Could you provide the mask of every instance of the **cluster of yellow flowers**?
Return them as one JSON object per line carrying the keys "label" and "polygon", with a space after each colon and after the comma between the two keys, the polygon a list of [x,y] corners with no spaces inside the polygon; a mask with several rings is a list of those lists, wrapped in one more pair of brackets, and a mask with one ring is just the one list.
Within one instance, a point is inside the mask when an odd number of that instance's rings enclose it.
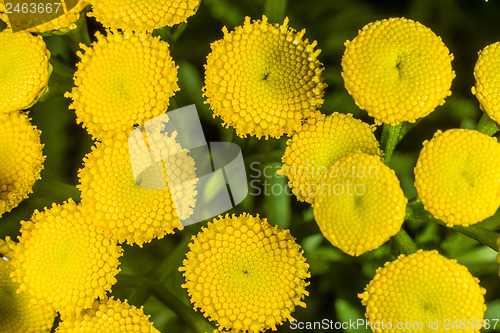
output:
{"label": "cluster of yellow flowers", "polygon": [[[184,22],[197,11],[199,0],[143,2],[90,0],[92,15],[107,28],[106,35],[97,32],[94,44],[82,46],[71,92],[66,92],[79,122],[96,141],[78,173],[81,202],[68,201],[34,213],[28,221],[22,221],[18,243],[0,239],[0,314],[0,332],[49,330],[57,311],[62,320],[56,332],[158,332],[142,309],[108,296],[119,272],[122,243],[142,245],[183,228],[180,221],[192,215],[197,193],[193,183],[183,189],[169,188],[166,179],[148,189],[158,179],[136,178],[130,161],[162,141],[162,149],[177,158],[167,167],[176,167],[179,180],[196,179],[196,168],[189,152],[176,141],[177,132],[147,134],[133,130],[166,111],[172,97],[179,90],[177,72],[168,43],[151,35],[151,30]],[[310,43],[303,30],[298,32],[288,26],[288,17],[283,24],[271,24],[265,16],[252,22],[249,17],[231,32],[224,26],[222,39],[212,43],[205,67],[205,84],[203,92],[214,115],[221,117],[224,126],[234,128],[240,137],[273,138],[289,135],[279,174],[288,177],[288,184],[299,201],[310,204],[321,233],[334,246],[354,257],[378,248],[399,232],[405,219],[407,200],[394,170],[384,163],[374,127],[345,113],[320,114],[325,85],[316,41]],[[287,321],[297,306],[305,307],[310,270],[300,246],[288,230],[274,227],[265,219],[245,213],[217,217],[193,237],[182,267],[187,292],[193,305],[222,330],[237,332],[263,332]],[[348,41],[342,60],[342,77],[356,104],[374,118],[375,124],[396,125],[425,117],[446,100],[455,74],[451,66],[452,56],[440,38],[422,24],[405,18],[392,18],[367,24],[352,41]],[[29,194],[44,165],[40,133],[21,110],[31,107],[46,90],[51,70],[49,53],[41,37],[8,29],[0,32],[0,96],[0,157],[0,215],[12,209]],[[425,143],[415,167],[415,187],[427,211],[450,226],[475,224],[493,215],[500,206],[500,142],[475,130],[454,129],[438,133]],[[385,264],[359,296],[370,321],[402,322],[450,319],[482,320],[485,311],[484,290],[466,268],[434,251],[418,251]],[[496,43],[482,50],[475,69],[476,85],[473,90],[482,106],[492,119],[498,121],[498,47]],[[53,21],[29,29],[34,33],[75,29],[75,22],[89,2],[79,0],[74,8]],[[165,177],[166,162],[157,165]]]}

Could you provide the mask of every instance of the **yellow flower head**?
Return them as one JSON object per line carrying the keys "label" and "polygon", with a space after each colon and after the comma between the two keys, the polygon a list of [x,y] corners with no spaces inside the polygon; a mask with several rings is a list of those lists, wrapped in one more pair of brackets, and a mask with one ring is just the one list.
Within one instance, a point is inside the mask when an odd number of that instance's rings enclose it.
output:
{"label": "yellow flower head", "polygon": [[77,65],[78,68],[74,76],[75,86],[70,93],[66,93],[65,97],[70,97],[74,100],[70,107],[76,110],[77,122],[81,123],[94,138],[113,137],[117,132],[128,133],[133,130],[134,124],[141,124],[145,121],[165,112],[169,105],[169,100],[179,88],[177,84],[177,69],[170,55],[168,43],[160,41],[159,37],[153,37],[149,34],[143,33],[122,33],[115,31],[109,31],[107,38],[100,34],[96,34],[98,41],[93,43],[91,48],[83,46],[85,53],[77,52],[81,60]]}
{"label": "yellow flower head", "polygon": [[[95,222],[99,229],[115,238],[120,242],[135,243],[141,246],[145,242],[149,242],[155,238],[161,238],[166,234],[173,233],[175,228],[182,229],[179,218],[183,220],[192,214],[195,201],[196,192],[193,184],[177,189],[169,188],[166,180],[161,178],[163,189],[159,186],[149,186],[159,179],[146,177],[135,180],[130,156],[143,156],[140,145],[134,145],[130,148],[126,136],[120,135],[109,141],[103,142],[92,148],[92,152],[85,157],[84,166],[79,172],[80,183],[78,186],[81,191],[82,205],[93,214],[99,216]],[[159,165],[161,175],[167,173],[165,167],[175,168],[180,172],[179,179],[191,179],[195,178],[194,160],[175,141],[175,136],[164,135],[163,139],[154,141],[163,143],[172,152],[166,155],[175,156],[175,160],[171,160],[167,163]],[[173,196],[179,199],[180,204],[177,208],[173,200]]]}
{"label": "yellow flower head", "polygon": [[29,307],[31,297],[27,292],[17,293],[16,291],[20,286],[12,280],[10,276],[14,269],[11,263],[14,258],[15,243],[8,237],[4,240],[0,239],[0,333],[24,333],[28,332],[37,333],[48,332],[52,325],[56,314],[54,310],[49,307]]}
{"label": "yellow flower head", "polygon": [[493,215],[500,206],[500,145],[497,140],[475,130],[461,129],[452,129],[444,132],[438,131],[431,141],[425,141],[415,168],[415,186],[419,196],[426,210],[449,226],[458,225],[465,226],[479,222]]}
{"label": "yellow flower head", "polygon": [[321,182],[314,204],[314,213],[317,224],[325,237],[335,246],[350,255],[357,256],[379,247],[399,231],[404,220],[407,201],[395,172],[384,164],[378,156],[369,155],[361,153],[353,153],[340,159],[329,168]]}
{"label": "yellow flower head", "polygon": [[2,30],[0,36],[0,113],[5,113],[25,109],[33,105],[42,94],[47,91],[47,84],[52,68],[49,62],[50,54],[41,36],[34,36],[25,31],[13,33],[9,30]]}
{"label": "yellow flower head", "polygon": [[380,154],[378,142],[373,133],[373,128],[360,120],[353,118],[351,114],[334,113],[326,116],[318,112],[307,119],[287,143],[287,147],[282,158],[283,166],[277,173],[288,177],[289,185],[299,201],[305,201],[313,204],[314,197],[317,193],[320,181],[328,169],[336,160],[350,153],[358,151],[369,154]]}
{"label": "yellow flower head", "polygon": [[105,297],[106,293],[116,281],[115,275],[119,272],[118,265],[122,250],[114,241],[97,232],[93,224],[96,219],[95,215],[83,214],[81,207],[76,205],[71,199],[62,205],[54,205],[42,212],[35,211],[30,221],[23,221],[21,231],[13,263],[15,270],[13,274],[14,281],[20,284],[19,290],[29,292],[33,298],[33,304],[44,306],[49,305],[62,314],[71,314],[80,308],[88,308],[92,306],[94,299]]}
{"label": "yellow flower head", "polygon": [[15,207],[32,192],[32,185],[39,179],[45,157],[42,152],[43,145],[40,142],[40,132],[35,127],[31,125],[29,118],[24,114],[19,112],[12,112],[4,114],[0,113],[0,216],[4,213],[9,211]]}
{"label": "yellow flower head", "polygon": [[251,22],[247,16],[243,25],[236,27],[234,31],[228,32],[227,27],[223,28],[224,38],[211,44],[211,52],[208,56],[205,68],[205,82],[204,93],[215,116],[220,116],[225,125],[234,127],[238,136],[254,135],[258,138],[264,136],[278,138],[284,134],[291,134],[304,117],[321,106],[323,102],[323,91],[325,87],[321,74],[323,70],[322,65],[317,58],[321,50],[314,50],[317,42],[309,43],[308,39],[303,39],[306,30],[298,32],[288,27],[288,17],[282,25],[268,23],[267,17],[263,16],[262,20]]}
{"label": "yellow flower head", "polygon": [[126,300],[122,302],[111,297],[110,299],[103,300],[95,302],[92,308],[84,310],[73,317],[64,318],[57,328],[56,333],[92,333],[96,332],[115,333],[127,333],[131,332],[152,333],[160,333],[149,320],[150,315],[145,315],[142,306],[140,309],[128,304]]}
{"label": "yellow flower head", "polygon": [[[455,333],[469,333],[478,332],[486,309],[484,301],[485,289],[480,286],[478,279],[471,275],[465,266],[460,265],[456,261],[445,258],[436,251],[420,251],[407,256],[402,255],[394,261],[386,263],[383,267],[378,269],[374,278],[366,287],[364,292],[358,295],[366,309],[366,316],[371,323],[379,323],[383,322],[393,324],[392,329],[373,329],[374,333],[397,332],[434,332],[439,333],[450,332],[449,328],[445,330],[445,320],[450,320],[450,328],[454,321],[469,323],[473,321],[475,329],[469,326],[464,329],[456,328],[451,329]],[[420,328],[395,330],[397,322],[402,323],[423,323]],[[428,327],[429,322],[434,322],[439,321],[439,328]]]}
{"label": "yellow flower head", "polygon": [[118,0],[111,2],[107,0],[90,0],[92,7],[92,11],[88,15],[93,16],[106,27],[121,29],[128,29],[138,31],[149,31],[167,26],[172,26],[182,22],[186,22],[187,18],[195,14],[201,0],[168,0],[142,1]]}
{"label": "yellow flower head", "polygon": [[438,106],[444,104],[445,98],[451,94],[450,87],[455,74],[451,67],[452,55],[439,37],[434,34],[430,29],[419,23],[405,18],[392,18],[370,23],[364,27],[354,39],[346,42],[346,49],[342,58],[342,73],[347,91],[352,95],[357,105],[375,119],[377,123],[387,123],[395,125],[405,121],[413,122],[428,115]]}
{"label": "yellow flower head", "polygon": [[476,96],[482,108],[489,116],[491,118],[498,123],[500,123],[500,99],[498,96],[498,92],[500,89],[500,41],[487,46],[478,53],[478,59],[475,65],[474,71],[475,81],[475,85],[472,89],[472,93]]}
{"label": "yellow flower head", "polygon": [[265,220],[245,213],[237,217],[236,215],[216,218],[194,238],[180,271],[184,271],[186,282],[183,287],[187,289],[192,302],[196,308],[200,308],[206,317],[218,322],[219,329],[227,329],[233,332],[247,331],[252,333],[264,331],[270,328],[275,330],[277,325],[288,319],[292,318],[290,314],[297,305],[305,307],[302,298],[307,295],[305,279],[310,277],[307,264],[300,248],[288,231],[273,227]]}

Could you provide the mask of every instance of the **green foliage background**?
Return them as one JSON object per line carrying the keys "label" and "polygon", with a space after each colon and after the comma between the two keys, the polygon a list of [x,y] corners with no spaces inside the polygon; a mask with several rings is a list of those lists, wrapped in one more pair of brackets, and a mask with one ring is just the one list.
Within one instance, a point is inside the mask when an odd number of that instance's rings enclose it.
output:
{"label": "green foliage background", "polygon": [[[284,16],[289,16],[291,26],[298,30],[305,28],[308,40],[317,40],[321,53],[319,58],[325,65],[324,76],[328,85],[322,112],[328,114],[336,111],[353,114],[362,120],[372,123],[366,112],[358,109],[344,88],[340,64],[345,41],[353,39],[364,25],[375,20],[398,16],[420,21],[441,37],[455,57],[453,64],[456,74],[452,87],[452,94],[442,106],[412,129],[398,145],[390,164],[397,174],[408,199],[416,198],[413,171],[423,141],[430,139],[436,130],[460,127],[474,129],[481,115],[477,101],[470,90],[474,83],[473,70],[478,51],[489,44],[500,40],[500,0],[462,0],[368,1],[356,0],[203,0],[196,15],[188,19],[188,23],[160,32],[170,42],[172,55],[179,68],[179,82],[181,89],[172,101],[171,109],[196,103],[208,141],[233,141],[241,146],[247,167],[247,175],[256,185],[267,181],[277,195],[250,195],[230,213],[247,212],[267,217],[271,223],[287,228],[303,247],[312,275],[308,289],[311,294],[305,299],[307,309],[299,308],[292,314],[298,321],[319,321],[326,318],[336,321],[346,321],[364,318],[364,310],[357,296],[374,276],[376,268],[400,254],[391,241],[376,250],[356,258],[343,254],[323,238],[314,220],[312,209],[284,192],[286,180],[279,176],[259,177],[259,173],[265,170],[269,176],[279,167],[286,139],[262,141],[238,138],[232,129],[222,129],[220,119],[213,119],[201,93],[203,82],[203,65],[210,50],[210,43],[222,37],[221,29],[225,25],[230,29],[243,23],[245,15],[258,20],[265,12],[272,22],[282,23]],[[19,235],[20,220],[28,219],[34,210],[62,202],[71,197],[78,201],[79,194],[75,187],[83,156],[89,151],[93,141],[76,122],[74,112],[67,109],[70,102],[61,95],[72,86],[71,76],[75,69],[77,40],[85,41],[85,34],[78,31],[69,35],[44,37],[52,54],[54,72],[51,78],[49,98],[33,106],[30,111],[33,122],[42,132],[46,161],[41,180],[36,183],[32,196],[0,219],[0,237]],[[180,287],[184,280],[177,269],[182,263],[191,236],[199,231],[205,222],[190,226],[175,234],[147,244],[143,248],[126,246],[117,283],[113,288],[112,294],[137,306],[143,305],[157,328],[163,332],[197,332],[209,328],[201,315],[192,310],[185,290]],[[487,319],[500,318],[500,283],[496,258],[497,252],[457,231],[427,220],[410,220],[403,225],[420,249],[434,249],[468,267],[486,289]],[[477,225],[495,231],[500,231],[500,218],[498,214]],[[86,19],[91,33],[102,29],[94,20]],[[287,323],[279,328],[280,332],[293,332]],[[362,330],[345,330],[345,332],[366,332]],[[500,323],[495,330],[500,333]],[[375,133],[380,138],[380,129]]]}

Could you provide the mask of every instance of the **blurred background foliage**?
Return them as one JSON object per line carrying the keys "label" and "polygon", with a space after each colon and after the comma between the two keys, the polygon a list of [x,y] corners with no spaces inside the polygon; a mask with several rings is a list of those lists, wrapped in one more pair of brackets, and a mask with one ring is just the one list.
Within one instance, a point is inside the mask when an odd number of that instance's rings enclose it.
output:
{"label": "blurred background foliage", "polygon": [[[308,289],[310,294],[305,300],[307,308],[298,308],[293,314],[298,321],[320,321],[325,318],[336,321],[346,321],[364,318],[364,310],[357,295],[373,277],[376,269],[400,254],[390,241],[378,249],[354,259],[329,244],[320,233],[309,205],[297,202],[286,186],[286,179],[275,176],[287,139],[260,141],[254,138],[238,139],[232,129],[222,129],[220,119],[214,119],[202,97],[203,67],[212,42],[222,37],[222,28],[225,24],[230,30],[243,22],[245,15],[257,20],[265,13],[271,22],[282,23],[285,16],[290,17],[290,26],[298,30],[306,29],[306,39],[318,41],[318,46],[322,51],[319,58],[325,65],[324,76],[328,86],[321,112],[329,114],[335,111],[353,114],[362,120],[373,123],[364,111],[358,109],[344,87],[340,67],[345,41],[353,39],[365,24],[380,19],[403,16],[421,22],[441,37],[455,57],[453,64],[456,76],[452,86],[452,94],[443,105],[413,128],[398,145],[389,166],[394,168],[409,199],[416,198],[413,170],[423,141],[431,138],[435,131],[459,127],[474,129],[481,115],[477,101],[470,90],[474,83],[473,70],[478,51],[487,45],[500,40],[500,0],[425,0],[403,1],[329,0],[203,0],[198,12],[184,24],[157,32],[171,44],[171,53],[179,69],[179,83],[181,90],[173,98],[170,109],[195,104],[202,120],[207,141],[233,141],[241,146],[246,163],[251,195],[229,213],[247,212],[267,217],[272,224],[287,228],[303,247],[312,275]],[[50,81],[50,93],[44,101],[38,103],[28,111],[33,121],[41,131],[46,159],[42,177],[36,184],[32,196],[0,219],[0,237],[18,235],[21,220],[29,219],[34,210],[62,202],[71,197],[78,201],[79,194],[75,187],[83,156],[89,151],[93,141],[76,122],[74,112],[67,109],[70,101],[61,95],[71,88],[78,40],[86,42],[85,30],[78,30],[68,35],[44,37],[51,52],[54,71]],[[143,305],[157,328],[163,332],[201,332],[209,327],[200,314],[193,311],[185,291],[180,287],[184,280],[176,268],[182,265],[190,238],[204,226],[204,222],[193,225],[142,247],[125,245],[118,282],[113,288],[112,294],[137,306]],[[403,226],[421,249],[434,249],[468,267],[486,289],[487,318],[500,318],[500,283],[495,251],[456,231],[430,221],[409,220]],[[478,224],[495,232],[500,230],[500,214]],[[104,30],[94,20],[86,18],[92,41],[95,30]],[[290,324],[286,323],[277,331],[291,332]],[[344,332],[367,332],[349,329]],[[380,129],[375,133],[380,138]]]}

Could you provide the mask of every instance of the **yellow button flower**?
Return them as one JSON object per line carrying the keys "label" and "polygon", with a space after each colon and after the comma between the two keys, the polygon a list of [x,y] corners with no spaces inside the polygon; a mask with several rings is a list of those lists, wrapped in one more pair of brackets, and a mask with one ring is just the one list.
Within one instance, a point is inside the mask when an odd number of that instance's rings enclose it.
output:
{"label": "yellow button flower", "polygon": [[12,112],[7,114],[0,113],[0,216],[14,208],[32,192],[32,185],[39,179],[45,157],[42,152],[43,145],[40,142],[40,132],[35,127],[31,125],[29,118],[24,114],[19,112]]}
{"label": "yellow button flower", "polygon": [[149,34],[141,33],[122,33],[115,31],[109,31],[107,38],[100,34],[96,34],[98,41],[93,43],[91,48],[83,46],[85,53],[77,52],[81,59],[74,77],[75,85],[70,94],[66,92],[65,96],[72,98],[74,102],[69,106],[76,110],[77,122],[82,124],[94,138],[111,137],[118,132],[127,133],[132,132],[134,124],[141,124],[145,121],[165,112],[169,105],[169,100],[179,88],[177,84],[177,69],[170,55],[168,43],[160,41],[159,37],[153,37]]}
{"label": "yellow button flower", "polygon": [[243,25],[230,32],[223,27],[224,38],[211,44],[211,52],[208,56],[205,68],[205,82],[204,93],[215,116],[220,116],[225,126],[233,126],[239,136],[254,135],[258,138],[264,136],[278,138],[284,134],[290,134],[300,123],[302,119],[322,105],[323,101],[323,91],[326,85],[321,74],[323,69],[318,57],[320,50],[314,50],[317,42],[309,43],[308,39],[303,39],[306,30],[297,32],[288,27],[288,17],[282,25],[268,23],[267,17],[263,16],[262,20],[251,22],[247,16]]}
{"label": "yellow button flower", "polygon": [[47,89],[47,84],[52,68],[49,62],[50,54],[43,39],[39,36],[34,36],[25,31],[13,33],[9,30],[4,30],[0,32],[0,97],[0,113],[5,113],[29,108]]}
{"label": "yellow button flower", "polygon": [[56,333],[92,333],[96,332],[109,333],[127,333],[131,332],[152,333],[160,333],[149,320],[150,315],[145,315],[142,306],[140,309],[128,304],[126,300],[122,302],[112,297],[108,299],[95,302],[92,308],[84,310],[75,316],[64,318],[57,328]]}
{"label": "yellow button flower", "polygon": [[475,81],[475,85],[472,89],[472,93],[476,96],[482,108],[489,116],[491,118],[498,123],[500,123],[500,99],[498,96],[498,92],[500,89],[500,63],[498,60],[500,56],[500,41],[487,46],[482,50],[478,52],[478,59],[475,65],[474,71]]}
{"label": "yellow button flower", "polygon": [[282,158],[283,166],[277,173],[288,177],[289,185],[299,201],[305,201],[312,204],[317,191],[320,181],[330,166],[338,159],[350,153],[358,151],[369,154],[380,154],[378,142],[373,133],[374,128],[358,119],[353,118],[351,114],[334,113],[326,116],[317,112],[306,119],[302,125],[287,143],[287,147]]}
{"label": "yellow button flower", "polygon": [[479,222],[493,215],[500,206],[500,145],[497,140],[477,131],[464,129],[452,129],[444,132],[438,131],[431,141],[425,141],[415,168],[415,186],[419,196],[426,210],[449,226],[458,225],[465,226]]}
{"label": "yellow button flower", "polygon": [[92,7],[92,11],[88,15],[94,17],[106,27],[121,29],[128,29],[138,31],[149,31],[167,26],[172,26],[182,22],[186,22],[187,18],[195,14],[201,0],[168,0],[142,1],[118,0],[111,2],[107,0],[90,0]]}
{"label": "yellow button flower", "polygon": [[364,27],[354,39],[346,42],[346,49],[342,58],[342,74],[346,88],[360,108],[366,110],[370,116],[374,117],[377,123],[386,123],[395,125],[405,121],[414,122],[418,119],[426,116],[438,106],[444,104],[445,98],[451,94],[450,87],[455,74],[452,68],[451,63],[453,56],[440,38],[433,33],[430,29],[419,23],[405,18],[391,18],[370,23]]}
{"label": "yellow button flower", "polygon": [[[397,332],[431,332],[442,333],[451,331],[455,333],[470,333],[479,332],[486,307],[484,301],[485,289],[480,286],[478,279],[471,275],[465,266],[460,265],[456,261],[445,258],[436,251],[420,251],[407,256],[402,255],[394,261],[386,263],[383,267],[378,269],[374,278],[366,287],[364,292],[358,295],[366,309],[366,316],[371,323],[378,324],[379,329],[372,329],[374,333]],[[416,323],[422,323],[420,327],[395,329],[398,323],[410,325]],[[439,324],[429,327],[430,322],[435,324],[436,320]],[[451,327],[456,319],[459,325]],[[383,329],[381,325],[382,320],[385,324]],[[388,325],[392,325],[392,329],[388,329]],[[462,320],[464,327],[460,328]],[[448,329],[445,328],[448,320]]]}
{"label": "yellow button flower", "polygon": [[0,333],[39,333],[48,332],[52,326],[56,313],[51,307],[30,307],[31,296],[26,292],[18,293],[15,291],[19,288],[19,284],[15,283],[9,275],[13,272],[14,268],[11,263],[14,259],[13,254],[15,247],[15,243],[8,237],[4,240],[0,239]]}
{"label": "yellow button flower", "polygon": [[324,236],[335,246],[350,255],[357,256],[379,247],[399,231],[404,221],[407,201],[395,172],[384,164],[378,156],[369,155],[361,153],[353,153],[340,159],[331,166],[320,183],[319,190],[314,203],[314,215],[317,223]]}
{"label": "yellow button flower", "polygon": [[[84,159],[84,166],[79,172],[80,183],[77,187],[81,190],[82,204],[89,213],[98,216],[95,222],[99,229],[115,238],[120,242],[135,243],[141,246],[145,242],[149,242],[155,238],[162,238],[166,234],[173,233],[175,228],[182,229],[179,218],[184,219],[192,215],[196,193],[193,182],[178,189],[170,189],[165,179],[161,177],[161,184],[164,189],[159,186],[149,186],[159,179],[143,177],[138,178],[139,185],[134,177],[130,156],[143,156],[140,146],[134,144],[129,150],[128,137],[122,134],[117,136],[112,140],[97,144]],[[176,143],[174,138],[165,134],[163,139],[154,141],[164,143],[172,152],[166,155],[175,156],[176,160],[170,160],[168,165],[176,167],[181,184],[183,179],[191,179],[195,178],[194,160]],[[175,206],[171,193],[178,199],[179,207]],[[160,163],[160,169],[165,173],[165,166]]]}
{"label": "yellow button flower", "polygon": [[62,205],[54,205],[42,212],[35,211],[30,221],[23,221],[21,231],[13,262],[15,269],[13,276],[14,281],[20,284],[20,291],[29,292],[33,298],[33,304],[43,306],[51,306],[62,315],[69,315],[81,308],[88,308],[92,306],[94,299],[104,297],[116,280],[115,276],[119,271],[118,267],[122,249],[112,240],[97,232],[93,224],[97,218],[95,215],[85,214],[71,199]]}
{"label": "yellow button flower", "polygon": [[245,213],[239,216],[234,215],[216,218],[194,237],[180,271],[184,271],[186,282],[183,287],[187,289],[192,302],[196,308],[200,308],[206,317],[217,322],[220,330],[225,329],[237,332],[246,331],[252,333],[264,331],[271,328],[276,331],[276,326],[292,318],[290,314],[297,305],[305,307],[302,298],[307,295],[305,279],[310,277],[307,264],[300,248],[288,231],[271,226],[266,220]]}

